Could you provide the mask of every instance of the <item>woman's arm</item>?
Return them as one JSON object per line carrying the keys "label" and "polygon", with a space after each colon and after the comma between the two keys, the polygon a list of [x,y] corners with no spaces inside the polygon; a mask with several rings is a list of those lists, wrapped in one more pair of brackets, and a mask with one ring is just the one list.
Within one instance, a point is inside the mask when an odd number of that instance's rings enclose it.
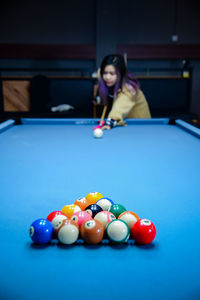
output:
{"label": "woman's arm", "polygon": [[116,121],[116,125],[124,125],[124,118],[126,118],[134,107],[136,103],[136,96],[135,92],[134,94],[127,92],[128,93],[120,92],[117,97],[114,101],[112,108],[108,116],[108,118]]}

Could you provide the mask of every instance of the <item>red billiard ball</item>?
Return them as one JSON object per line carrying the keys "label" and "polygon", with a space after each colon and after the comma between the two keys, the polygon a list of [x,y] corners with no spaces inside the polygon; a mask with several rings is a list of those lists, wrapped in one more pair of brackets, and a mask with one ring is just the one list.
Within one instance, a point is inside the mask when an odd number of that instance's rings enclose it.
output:
{"label": "red billiard ball", "polygon": [[55,217],[59,215],[65,215],[60,211],[55,211],[51,212],[47,217],[47,221],[48,219],[51,223]]}
{"label": "red billiard ball", "polygon": [[82,224],[80,231],[81,236],[84,241],[88,244],[97,244],[101,242],[103,238],[104,234],[104,227],[102,223],[97,220],[91,219],[93,220],[89,220]]}
{"label": "red billiard ball", "polygon": [[155,226],[150,220],[146,219],[140,219],[132,226],[131,231],[131,235],[137,244],[149,244],[155,239],[156,233],[156,228]]}

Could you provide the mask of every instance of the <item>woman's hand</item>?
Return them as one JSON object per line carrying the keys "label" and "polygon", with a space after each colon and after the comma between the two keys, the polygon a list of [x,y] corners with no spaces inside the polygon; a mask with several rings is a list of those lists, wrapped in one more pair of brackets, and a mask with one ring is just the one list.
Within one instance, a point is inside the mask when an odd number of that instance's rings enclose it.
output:
{"label": "woman's hand", "polygon": [[105,125],[100,129],[105,130],[110,130],[112,128],[108,125]]}

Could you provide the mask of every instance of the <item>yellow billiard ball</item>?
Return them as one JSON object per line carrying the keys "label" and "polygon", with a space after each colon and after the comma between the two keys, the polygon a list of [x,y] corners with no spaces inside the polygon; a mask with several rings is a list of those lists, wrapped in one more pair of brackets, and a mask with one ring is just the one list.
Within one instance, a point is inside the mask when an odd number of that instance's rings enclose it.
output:
{"label": "yellow billiard ball", "polygon": [[87,194],[86,198],[90,203],[91,204],[96,204],[96,203],[99,199],[103,198],[103,195],[101,193],[97,192],[92,192],[88,194]]}
{"label": "yellow billiard ball", "polygon": [[72,215],[77,212],[81,211],[81,209],[78,205],[72,204],[70,205],[65,205],[61,210],[61,212],[65,214],[68,218],[71,218]]}

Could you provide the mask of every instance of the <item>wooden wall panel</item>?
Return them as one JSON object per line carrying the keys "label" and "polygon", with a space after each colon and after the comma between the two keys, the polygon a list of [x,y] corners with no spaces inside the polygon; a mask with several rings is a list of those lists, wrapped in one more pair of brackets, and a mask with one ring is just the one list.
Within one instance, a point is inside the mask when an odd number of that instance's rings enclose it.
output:
{"label": "wooden wall panel", "polygon": [[5,80],[7,81],[3,81],[3,89],[4,107],[4,111],[7,112],[28,112],[30,109],[30,95],[29,93],[30,81],[13,81]]}

